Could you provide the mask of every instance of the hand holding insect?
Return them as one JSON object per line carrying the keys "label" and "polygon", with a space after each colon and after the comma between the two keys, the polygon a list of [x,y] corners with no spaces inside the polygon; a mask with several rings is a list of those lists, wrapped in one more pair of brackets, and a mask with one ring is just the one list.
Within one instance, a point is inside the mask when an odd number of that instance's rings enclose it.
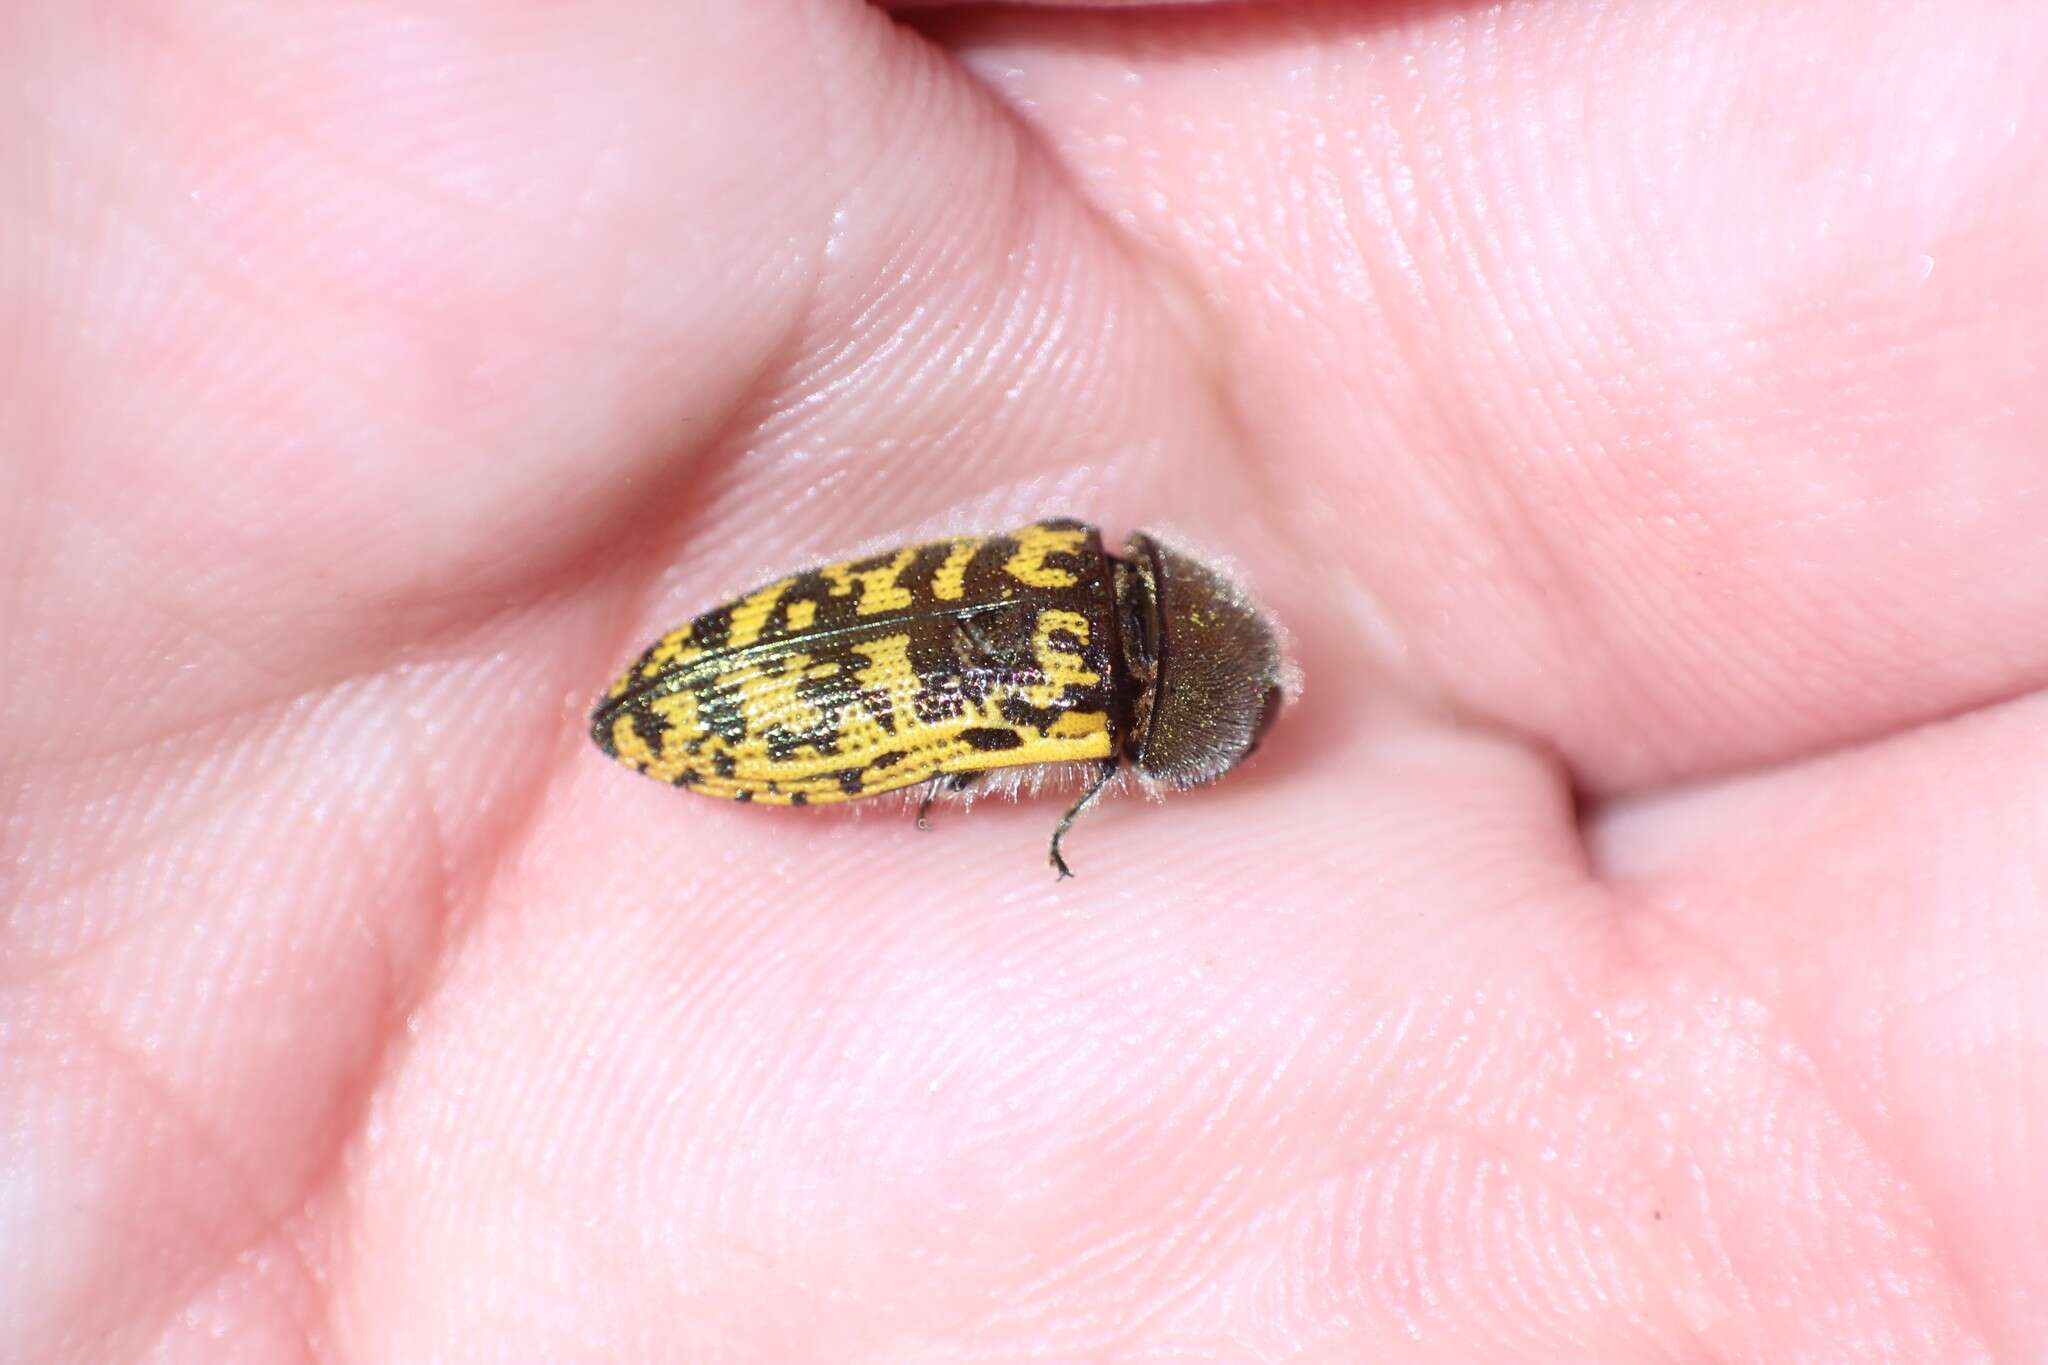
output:
{"label": "hand holding insect", "polygon": [[[0,1361],[520,1361],[1966,1361],[2046,1358],[2048,493],[2044,492],[2048,7],[2005,0],[1564,0],[872,7],[849,0],[585,0],[573,5],[130,0],[0,6],[0,451],[8,592],[0,597]],[[996,804],[940,826],[706,802],[620,772],[587,739],[593,692],[681,622],[599,710],[597,740],[645,771],[735,798],[867,793],[906,771],[994,784],[1017,756],[1226,776],[1160,803],[1102,802],[1068,842],[1079,877],[1057,885],[1039,862],[1058,804]],[[1247,763],[1275,671],[1263,645],[1181,653],[1137,527],[1234,562],[1307,678]],[[1176,664],[1233,659],[1223,727],[1184,770],[1162,749]]]}

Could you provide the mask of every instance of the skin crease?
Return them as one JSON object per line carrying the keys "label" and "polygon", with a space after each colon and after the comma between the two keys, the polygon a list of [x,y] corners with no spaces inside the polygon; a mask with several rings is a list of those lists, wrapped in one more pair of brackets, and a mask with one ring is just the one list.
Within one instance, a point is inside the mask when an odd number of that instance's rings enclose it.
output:
{"label": "skin crease", "polygon": [[[0,12],[0,563],[0,906],[0,1359],[27,1361],[2020,1361],[2048,1354],[2048,491],[2039,321],[2048,302],[2047,10],[1998,0],[1678,0],[877,10],[840,0],[328,5],[111,0]],[[1252,764],[1204,792],[1098,808],[1066,844],[1079,877],[1057,886],[1041,861],[1056,798],[910,817],[733,809],[662,789],[603,761],[582,735],[588,700],[648,639],[737,589],[861,546],[1051,513],[1173,533],[1236,564],[1289,629],[1306,685]]]}

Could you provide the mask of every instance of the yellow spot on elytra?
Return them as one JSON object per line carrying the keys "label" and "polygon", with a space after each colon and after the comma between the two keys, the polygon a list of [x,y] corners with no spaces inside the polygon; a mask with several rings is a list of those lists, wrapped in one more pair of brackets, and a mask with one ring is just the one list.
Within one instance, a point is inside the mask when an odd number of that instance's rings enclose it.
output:
{"label": "yellow spot on elytra", "polygon": [[[693,623],[684,625],[664,636],[648,651],[637,671],[641,678],[653,678],[686,664],[703,654],[702,648],[689,643],[693,632]],[[615,696],[624,692],[630,681],[630,676],[620,678],[613,691]]]}
{"label": "yellow spot on elytra", "polygon": [[1038,588],[1071,587],[1079,581],[1072,571],[1047,565],[1045,560],[1054,553],[1077,553],[1086,542],[1087,532],[1080,528],[1051,528],[1033,524],[1013,533],[1019,547],[1005,564],[1005,571],[1028,586]]}
{"label": "yellow spot on elytra", "polygon": [[793,583],[793,579],[785,578],[748,596],[735,605],[732,612],[728,643],[731,649],[745,648],[758,640],[767,622],[785,593]]}
{"label": "yellow spot on elytra", "polygon": [[907,609],[912,603],[911,593],[896,581],[911,562],[918,547],[907,546],[897,552],[888,563],[873,569],[854,570],[849,562],[823,566],[818,572],[829,581],[831,596],[846,596],[858,589],[859,599],[856,605],[856,615],[866,616]]}
{"label": "yellow spot on elytra", "polygon": [[941,566],[934,575],[932,589],[934,597],[943,601],[955,601],[964,597],[964,577],[967,566],[984,541],[981,537],[954,542]]}
{"label": "yellow spot on elytra", "polygon": [[719,685],[736,692],[747,738],[742,744],[742,756],[772,765],[774,761],[766,748],[766,735],[772,728],[801,731],[814,730],[824,722],[823,711],[800,695],[799,685],[813,661],[809,654],[793,652],[762,663],[747,665],[719,677]]}
{"label": "yellow spot on elytra", "polygon": [[1047,739],[1083,739],[1099,735],[1106,737],[1108,733],[1108,716],[1102,712],[1074,712],[1062,713],[1047,731]]}
{"label": "yellow spot on elytra", "polygon": [[867,657],[870,662],[855,673],[863,685],[885,691],[898,709],[907,709],[914,700],[918,679],[909,657],[909,635],[898,633],[861,641],[854,647],[855,651]]}
{"label": "yellow spot on elytra", "polygon": [[814,622],[817,611],[817,603],[809,599],[803,599],[791,603],[786,610],[788,628],[793,632],[807,630]]}
{"label": "yellow spot on elytra", "polygon": [[656,762],[656,755],[640,735],[628,715],[620,714],[613,722],[611,736],[616,755],[619,761],[636,770],[645,771]]}
{"label": "yellow spot on elytra", "polygon": [[1100,675],[1088,668],[1084,657],[1079,651],[1055,642],[1050,638],[1056,631],[1071,634],[1085,647],[1089,638],[1089,626],[1086,618],[1077,612],[1051,609],[1040,612],[1034,625],[1033,649],[1036,662],[1045,675],[1045,682],[1022,688],[1026,699],[1036,706],[1051,707],[1060,702],[1069,686],[1088,687],[1100,682]]}
{"label": "yellow spot on elytra", "polygon": [[622,714],[613,722],[612,739],[620,761],[659,780],[671,781],[691,763],[683,745],[697,732],[698,720],[694,696],[685,690],[658,699],[648,708],[661,723],[658,749],[646,743],[628,716]]}

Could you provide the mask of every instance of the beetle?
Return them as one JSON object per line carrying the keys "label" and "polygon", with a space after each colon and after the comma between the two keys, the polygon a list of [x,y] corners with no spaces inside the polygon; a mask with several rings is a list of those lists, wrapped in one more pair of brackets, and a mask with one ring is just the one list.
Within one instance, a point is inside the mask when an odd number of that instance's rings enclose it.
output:
{"label": "beetle", "polygon": [[843,802],[925,785],[920,823],[933,798],[1010,769],[1039,775],[1046,765],[1092,764],[1092,781],[1056,824],[1047,857],[1061,879],[1071,875],[1060,841],[1126,764],[1148,788],[1186,788],[1219,778],[1250,754],[1280,711],[1287,687],[1277,632],[1237,584],[1216,569],[1139,531],[1111,557],[1096,526],[1056,517],[1002,533],[926,541],[788,575],[704,613],[649,646],[597,702],[590,716],[591,737],[606,754],[653,779],[732,801],[794,806]]}

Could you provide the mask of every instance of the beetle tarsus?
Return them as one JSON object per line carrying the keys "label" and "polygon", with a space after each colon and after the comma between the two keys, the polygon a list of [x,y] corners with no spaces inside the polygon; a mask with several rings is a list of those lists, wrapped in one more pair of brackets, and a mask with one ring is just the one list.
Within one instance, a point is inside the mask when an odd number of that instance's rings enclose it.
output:
{"label": "beetle tarsus", "polygon": [[917,829],[927,831],[932,829],[927,816],[940,795],[962,792],[968,789],[983,775],[979,772],[967,772],[943,775],[930,780],[918,807],[915,820]]}
{"label": "beetle tarsus", "polygon": [[1082,813],[1097,800],[1118,771],[1118,761],[1111,759],[1103,762],[1093,783],[1062,816],[1053,833],[1049,850],[1049,861],[1057,873],[1056,881],[1070,878],[1074,875],[1060,852],[1061,840]]}

